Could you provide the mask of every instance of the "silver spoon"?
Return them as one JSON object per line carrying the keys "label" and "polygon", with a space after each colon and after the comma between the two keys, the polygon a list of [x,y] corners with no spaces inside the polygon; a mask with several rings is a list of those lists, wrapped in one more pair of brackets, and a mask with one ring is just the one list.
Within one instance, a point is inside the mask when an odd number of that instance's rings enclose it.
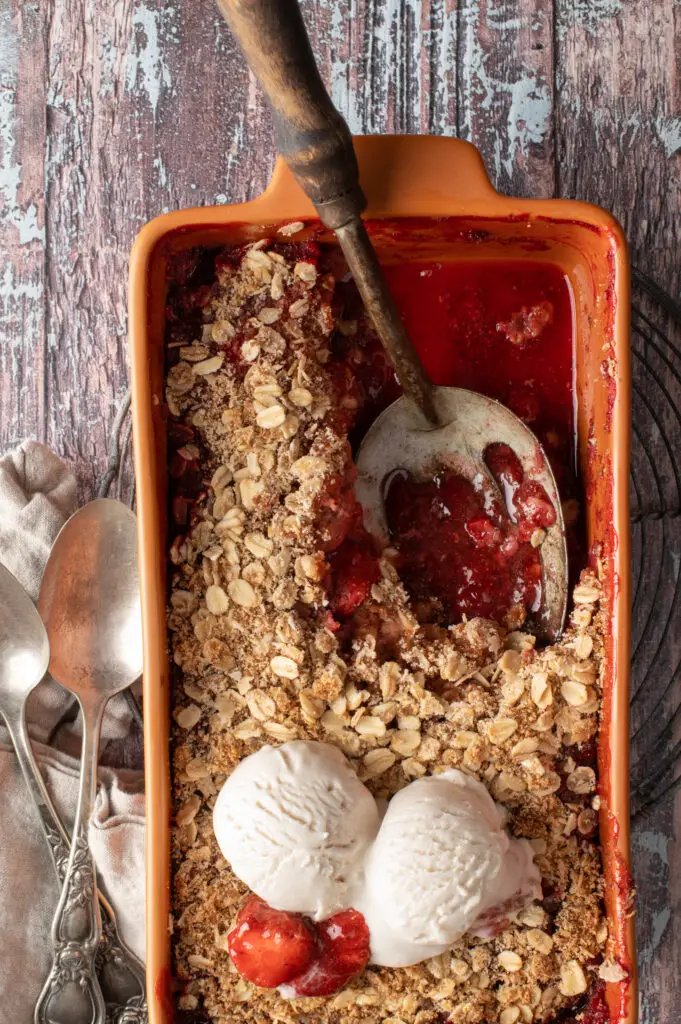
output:
{"label": "silver spoon", "polygon": [[[77,697],[82,715],[83,733],[79,797],[63,887],[52,928],[54,962],[35,1008],[34,1024],[104,1024],[107,1006],[95,971],[102,931],[94,861],[88,845],[87,830],[96,799],[99,737],[104,708],[110,698],[133,683],[142,670],[141,612],[134,514],[120,502],[101,498],[80,509],[63,527],[48,559],[37,605],[45,625],[50,645],[49,670],[54,679]],[[142,996],[137,1000],[138,1020],[147,1018]]]}
{"label": "silver spoon", "polygon": [[[4,566],[0,565],[0,605],[2,612],[0,623],[0,714],[5,722],[26,784],[39,815],[58,880],[63,883],[70,850],[70,840],[47,791],[42,776],[34,758],[26,724],[25,709],[27,698],[46,673],[49,660],[49,643],[44,625],[33,603],[16,579]],[[120,938],[113,909],[100,890],[99,898],[103,919],[103,936],[97,956],[99,977],[109,1016],[124,1007],[128,1013],[139,1012],[131,1021],[146,1021],[145,984],[144,966]]]}
{"label": "silver spoon", "polygon": [[542,606],[534,621],[535,633],[553,642],[563,629],[567,605],[567,552],[560,498],[552,470],[536,437],[517,416],[499,402],[468,390],[454,387],[436,387],[429,384],[432,402],[442,425],[433,427],[424,424],[422,412],[408,396],[401,397],[378,416],[364,437],[356,457],[357,475],[355,491],[364,513],[364,523],[369,532],[388,544],[390,539],[385,511],[384,492],[385,482],[395,469],[404,470],[417,479],[433,479],[441,469],[451,468],[471,481],[493,500],[501,497],[497,484],[485,463],[485,451],[502,437],[519,459],[525,478],[541,484],[556,513],[556,522],[546,529],[540,552],[542,567]]}
{"label": "silver spoon", "polygon": [[384,277],[361,215],[367,204],[359,182],[359,172],[348,127],[332,103],[318,73],[297,0],[218,0],[218,4],[268,99],[274,115],[278,148],[300,185],[315,206],[323,225],[335,232],[366,309],[398,375],[405,396],[389,407],[367,433],[358,457],[357,497],[365,508],[368,529],[384,538],[387,533],[382,491],[386,477],[395,469],[408,469],[419,479],[430,479],[453,454],[461,458],[459,471],[493,491],[497,487],[485,464],[484,451],[490,442],[502,442],[510,446],[519,458],[526,478],[542,485],[554,507],[556,517],[540,549],[543,580],[543,608],[535,623],[537,632],[551,639],[562,631],[567,603],[567,553],[560,501],[551,469],[539,442],[522,421],[498,403],[480,394],[455,388],[437,388],[430,382],[405,328]]}

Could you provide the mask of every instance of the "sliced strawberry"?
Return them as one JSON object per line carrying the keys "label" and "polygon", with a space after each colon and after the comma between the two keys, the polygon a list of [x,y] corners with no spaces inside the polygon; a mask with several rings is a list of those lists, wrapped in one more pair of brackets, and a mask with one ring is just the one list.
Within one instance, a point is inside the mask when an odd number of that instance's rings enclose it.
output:
{"label": "sliced strawberry", "polygon": [[235,967],[242,976],[256,985],[266,988],[273,988],[291,981],[307,970],[315,951],[315,938],[302,917],[273,909],[257,897],[251,897],[240,910],[233,929],[228,936],[229,952]]}
{"label": "sliced strawberry", "polygon": [[325,996],[337,991],[351,978],[363,970],[368,961],[370,953],[370,939],[369,930],[362,914],[352,908],[337,913],[318,925],[319,953],[306,972],[293,980],[292,988],[296,997]]}

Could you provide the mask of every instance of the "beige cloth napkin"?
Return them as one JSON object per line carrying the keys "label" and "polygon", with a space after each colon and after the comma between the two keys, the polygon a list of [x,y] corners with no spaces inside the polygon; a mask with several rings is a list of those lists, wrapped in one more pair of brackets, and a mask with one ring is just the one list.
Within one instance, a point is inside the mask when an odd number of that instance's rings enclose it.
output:
{"label": "beige cloth napkin", "polygon": [[[49,928],[59,894],[56,879],[38,820],[26,790],[4,728],[0,727],[0,1024],[32,1024],[33,1008],[50,964]],[[28,442],[0,459],[0,560],[36,599],[44,565],[57,532],[76,507],[76,480],[60,460],[40,443]],[[137,954],[144,958],[144,811],[143,772],[100,769],[98,802],[90,826],[90,840],[102,884],[116,911],[121,935]],[[53,680],[45,679],[34,692],[28,705],[28,720],[35,753],[55,805],[65,824],[71,828],[77,795],[79,735],[78,722],[61,724],[73,701]],[[120,743],[130,730],[130,713],[123,698],[112,701],[103,726],[103,745],[115,739]]]}

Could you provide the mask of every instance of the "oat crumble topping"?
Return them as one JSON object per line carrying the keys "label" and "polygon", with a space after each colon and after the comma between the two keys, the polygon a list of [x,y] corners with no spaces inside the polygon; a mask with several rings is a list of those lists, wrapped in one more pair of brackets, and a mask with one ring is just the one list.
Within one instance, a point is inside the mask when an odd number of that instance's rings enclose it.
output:
{"label": "oat crumble topping", "polygon": [[[595,982],[607,943],[597,831],[597,780],[592,764],[600,701],[605,619],[598,578],[586,570],[574,591],[571,621],[559,645],[537,649],[534,636],[478,618],[450,628],[420,623],[395,568],[395,553],[387,549],[380,560],[380,578],[352,619],[351,631],[337,629],[329,605],[329,553],[335,521],[351,499],[352,456],[347,434],[356,404],[351,380],[331,359],[333,277],[302,258],[295,263],[285,245],[259,242],[218,266],[216,282],[202,307],[203,324],[188,338],[170,341],[166,401],[171,416],[172,476],[195,478],[193,498],[176,497],[175,519],[188,518],[171,547],[172,577],[168,620],[173,671],[173,942],[179,1007],[225,1023],[355,1024],[501,1024],[551,1020]],[[265,744],[299,739],[321,740],[339,746],[376,797],[389,797],[414,779],[452,767],[474,774],[509,811],[512,834],[532,840],[546,898],[524,910],[494,940],[462,939],[446,954],[403,970],[370,966],[335,996],[291,1001],[242,980],[230,962],[225,938],[247,891],[221,856],[212,829],[212,808],[219,789],[239,761]]]}

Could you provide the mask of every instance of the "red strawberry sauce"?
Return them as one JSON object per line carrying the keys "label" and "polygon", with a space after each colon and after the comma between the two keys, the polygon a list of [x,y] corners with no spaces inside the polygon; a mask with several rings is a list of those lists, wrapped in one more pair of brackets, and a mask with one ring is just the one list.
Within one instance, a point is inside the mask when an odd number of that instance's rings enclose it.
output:
{"label": "red strawberry sauce", "polygon": [[[477,263],[405,263],[386,268],[390,287],[432,381],[473,389],[500,400],[530,425],[542,443],[553,467],[562,500],[578,498],[574,452],[573,345],[571,301],[568,286],[558,268],[542,263],[481,262]],[[394,542],[400,553],[399,573],[418,602],[437,602],[436,616],[447,623],[478,615],[493,618],[512,628],[541,607],[541,564],[536,530],[552,525],[556,513],[544,492],[523,478],[520,466],[510,449],[498,444],[485,457],[506,501],[494,501],[453,471],[442,472],[435,481],[421,482],[396,472],[386,487],[386,511]],[[334,356],[353,369],[359,403],[355,439],[359,440],[378,412],[399,395],[399,388],[374,332],[366,322],[353,284],[337,285],[342,306],[337,313],[357,328],[337,334]],[[373,579],[371,545],[356,529],[332,556],[332,613],[343,620],[368,596]],[[578,532],[571,526],[568,539],[572,555],[579,554]]]}

